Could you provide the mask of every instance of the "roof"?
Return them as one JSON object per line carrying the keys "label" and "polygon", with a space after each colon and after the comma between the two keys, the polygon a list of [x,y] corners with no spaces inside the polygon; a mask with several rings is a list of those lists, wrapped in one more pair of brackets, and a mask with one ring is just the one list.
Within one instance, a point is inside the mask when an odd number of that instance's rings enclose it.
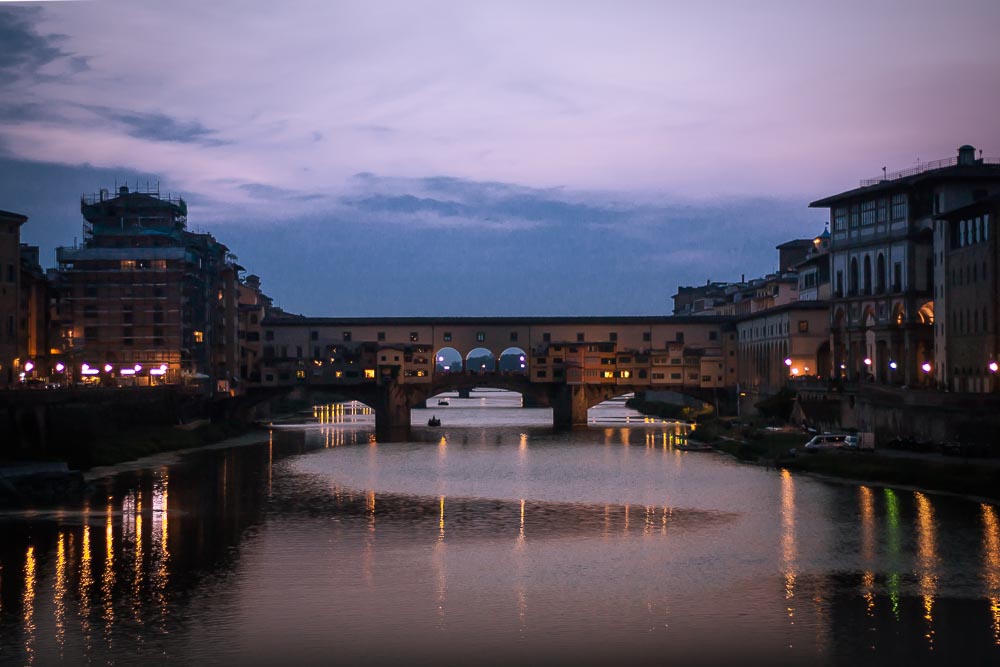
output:
{"label": "roof", "polygon": [[962,179],[976,180],[984,178],[992,178],[1000,180],[1000,164],[978,161],[974,164],[968,165],[955,164],[918,173],[900,178],[883,180],[871,185],[860,187],[814,201],[809,204],[809,208],[828,208],[841,201],[866,196],[873,194],[908,188],[926,182]]}
{"label": "roof", "polygon": [[16,213],[3,210],[0,210],[0,220],[7,222],[13,222],[19,225],[24,224],[28,219],[28,217],[21,214]]}
{"label": "roof", "polygon": [[936,219],[941,219],[950,220],[962,217],[979,212],[983,209],[1000,204],[1000,193],[992,196],[978,200],[968,205],[958,208],[950,210],[935,216]]}
{"label": "roof", "polygon": [[264,322],[264,326],[316,326],[406,326],[470,326],[474,325],[491,326],[516,326],[594,324],[652,325],[717,324],[724,324],[732,321],[732,317],[707,315],[703,316],[638,316],[524,317],[321,317],[304,317],[292,319],[273,319],[269,316]]}
{"label": "roof", "polygon": [[806,311],[829,310],[831,302],[823,300],[807,300],[805,301],[796,301],[742,315],[735,318],[736,322],[742,322],[758,318],[768,317],[774,315],[792,311]]}
{"label": "roof", "polygon": [[814,244],[812,239],[795,239],[783,243],[776,246],[776,249],[797,248],[810,247]]}

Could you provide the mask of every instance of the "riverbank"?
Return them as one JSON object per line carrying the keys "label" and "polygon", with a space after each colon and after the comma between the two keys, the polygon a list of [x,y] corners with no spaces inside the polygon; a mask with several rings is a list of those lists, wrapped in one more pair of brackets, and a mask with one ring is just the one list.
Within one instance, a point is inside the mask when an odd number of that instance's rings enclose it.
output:
{"label": "riverbank", "polygon": [[1000,462],[990,459],[946,457],[939,454],[917,454],[893,450],[860,451],[843,449],[807,453],[802,449],[810,434],[799,431],[740,430],[707,425],[697,429],[695,439],[710,437],[715,448],[745,462],[880,486],[914,487],[926,490],[1000,501]]}

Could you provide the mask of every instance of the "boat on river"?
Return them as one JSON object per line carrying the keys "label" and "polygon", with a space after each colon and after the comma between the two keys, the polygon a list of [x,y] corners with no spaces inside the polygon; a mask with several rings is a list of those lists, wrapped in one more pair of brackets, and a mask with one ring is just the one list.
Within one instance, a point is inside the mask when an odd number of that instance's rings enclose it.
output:
{"label": "boat on river", "polygon": [[715,448],[713,444],[702,442],[689,440],[688,442],[675,445],[675,449],[682,451],[714,451]]}

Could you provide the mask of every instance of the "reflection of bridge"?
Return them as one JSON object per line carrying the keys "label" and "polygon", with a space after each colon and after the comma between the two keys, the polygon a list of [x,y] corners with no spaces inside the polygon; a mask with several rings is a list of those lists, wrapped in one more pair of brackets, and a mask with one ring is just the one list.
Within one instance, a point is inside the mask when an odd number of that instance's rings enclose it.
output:
{"label": "reflection of bridge", "polygon": [[[709,402],[724,401],[736,383],[735,354],[736,343],[732,325],[727,319],[711,317],[590,317],[580,318],[294,318],[265,321],[261,363],[261,386],[276,391],[294,387],[331,391],[374,407],[379,438],[405,437],[412,407],[423,406],[427,398],[443,392],[481,387],[511,390],[522,394],[526,405],[552,408],[554,426],[563,427],[586,423],[588,409],[604,400],[627,393],[655,390],[680,392]],[[479,367],[475,372],[446,370],[445,354],[461,357],[463,369],[472,358]],[[498,370],[495,361],[506,354],[519,361],[513,369]]]}

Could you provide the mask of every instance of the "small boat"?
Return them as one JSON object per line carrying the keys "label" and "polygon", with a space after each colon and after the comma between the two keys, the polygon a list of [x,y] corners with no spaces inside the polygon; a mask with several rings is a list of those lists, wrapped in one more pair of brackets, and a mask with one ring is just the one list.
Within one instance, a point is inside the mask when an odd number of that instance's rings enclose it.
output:
{"label": "small boat", "polygon": [[435,416],[432,417],[432,418],[428,420],[428,426],[431,427],[436,427],[441,425],[441,421]]}
{"label": "small boat", "polygon": [[437,402],[439,406],[449,406],[449,401],[446,399],[441,399]]}
{"label": "small boat", "polygon": [[686,443],[674,445],[676,449],[682,451],[713,451],[714,447],[712,444],[690,440]]}

